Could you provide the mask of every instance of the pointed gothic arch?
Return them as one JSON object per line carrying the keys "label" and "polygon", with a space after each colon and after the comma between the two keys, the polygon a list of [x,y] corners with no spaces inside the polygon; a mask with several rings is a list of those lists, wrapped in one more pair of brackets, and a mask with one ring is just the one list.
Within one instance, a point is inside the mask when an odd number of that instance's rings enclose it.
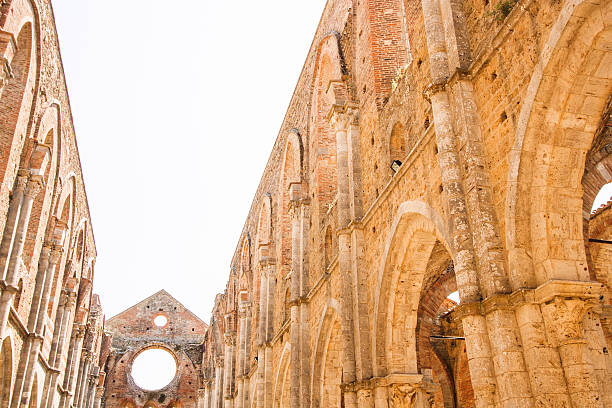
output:
{"label": "pointed gothic arch", "polygon": [[597,5],[577,1],[565,3],[552,27],[528,86],[519,116],[514,145],[510,154],[508,181],[506,188],[506,239],[511,285],[515,288],[526,287],[533,288],[551,279],[590,280],[583,239],[583,208],[581,180],[584,173],[586,153],[590,148],[607,99],[612,92],[611,44],[612,22],[601,19],[601,15],[609,15],[612,3],[606,2]]}

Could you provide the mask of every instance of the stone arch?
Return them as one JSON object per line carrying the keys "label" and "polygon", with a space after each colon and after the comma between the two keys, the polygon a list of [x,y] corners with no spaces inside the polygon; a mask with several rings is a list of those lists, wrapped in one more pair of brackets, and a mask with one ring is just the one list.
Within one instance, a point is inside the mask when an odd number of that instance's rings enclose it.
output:
{"label": "stone arch", "polygon": [[289,342],[286,342],[281,354],[277,371],[276,372],[274,386],[273,408],[284,408],[289,405],[285,403],[289,397],[289,395],[285,395],[288,387],[289,379],[289,367],[291,346]]}
{"label": "stone arch", "polygon": [[6,337],[2,342],[0,346],[0,408],[8,408],[10,401],[12,384],[13,374],[13,359],[12,342],[10,337]]}
{"label": "stone arch", "polygon": [[56,193],[57,175],[59,171],[60,163],[59,153],[61,149],[61,123],[60,108],[58,104],[54,103],[46,109],[37,126],[36,135],[33,146],[29,154],[29,165],[30,173],[41,176],[45,188],[34,199],[23,252],[25,263],[29,260],[40,250],[40,246],[46,233],[49,219],[45,214],[50,213],[49,209]]}
{"label": "stone arch", "polygon": [[[342,366],[340,352],[340,342],[338,337],[340,336],[340,306],[337,300],[333,299],[329,299],[327,304],[324,309],[321,316],[313,352],[311,387],[312,393],[312,407],[327,407],[340,406],[337,404],[330,405],[330,400],[339,403],[342,371]],[[333,357],[329,351],[330,343],[336,346],[332,351]],[[326,377],[326,371],[332,371],[329,373]],[[336,383],[334,380],[341,380]],[[331,392],[332,398],[329,397]]]}
{"label": "stone arch", "polygon": [[[426,268],[435,245],[438,241],[450,255],[452,252],[448,244],[448,234],[440,216],[428,205],[419,201],[409,201],[400,205],[387,240],[377,284],[374,309],[373,336],[373,358],[376,376],[382,376],[394,373],[418,373],[416,342],[417,312]],[[391,322],[402,320],[407,330],[395,330]],[[400,285],[403,290],[401,298],[396,298]],[[400,275],[405,281],[399,283]]]}
{"label": "stone arch", "polygon": [[263,195],[261,202],[257,225],[257,233],[256,238],[257,248],[261,251],[261,247],[269,247],[272,243],[272,206],[271,197],[269,193]]}
{"label": "stone arch", "polygon": [[37,33],[33,22],[34,11],[31,3],[23,1],[11,3],[11,9],[7,14],[12,17],[4,25],[3,41],[7,43],[3,57],[10,63],[12,75],[0,89],[0,143],[2,147],[0,151],[0,162],[6,163],[6,167],[0,165],[0,179],[3,185],[3,195],[7,194],[13,183],[16,175],[16,167],[23,149],[25,139],[28,133],[27,129],[33,110],[33,93],[25,91],[29,89],[33,91],[37,80],[38,71],[37,50]]}
{"label": "stone arch", "polygon": [[291,200],[295,200],[301,198],[301,191],[303,176],[302,162],[303,154],[303,148],[301,138],[299,134],[295,129],[288,133],[282,160],[279,184],[279,196],[280,210],[278,216],[279,233],[280,237],[279,242],[279,256],[281,277],[284,277],[289,271],[291,264],[292,241],[291,232],[291,221],[289,211],[289,204]]}
{"label": "stone arch", "polygon": [[[53,232],[53,240],[55,244],[59,244],[65,249],[69,246],[72,239],[74,211],[75,204],[74,199],[76,192],[76,179],[74,175],[70,175],[65,183],[60,182],[60,192],[54,213],[56,221],[55,229]],[[70,268],[69,255],[68,251],[64,251],[59,264],[55,271],[52,284],[47,312],[49,317],[53,315],[53,311],[59,299],[59,290],[64,274],[64,269]]]}
{"label": "stone arch", "polygon": [[322,38],[317,49],[311,104],[310,125],[311,133],[311,158],[310,163],[314,164],[312,170],[315,212],[318,216],[319,220],[323,220],[336,199],[337,191],[337,150],[335,133],[330,123],[328,116],[333,104],[341,104],[347,101],[347,93],[342,78],[344,64],[337,32],[333,32]]}
{"label": "stone arch", "polygon": [[247,299],[241,299],[247,301],[249,296],[252,285],[251,278],[251,249],[250,240],[248,234],[246,234],[242,241],[240,252],[239,265],[239,290],[242,297],[242,292],[246,292],[247,296]]}
{"label": "stone arch", "polygon": [[428,205],[419,201],[410,201],[401,204],[388,236],[375,295],[373,330],[373,354],[375,365],[375,376],[397,378],[400,384],[404,381],[421,381],[438,384],[432,390],[437,406],[455,407],[458,393],[454,378],[456,359],[454,348],[436,344],[437,339],[463,335],[461,326],[453,326],[454,318],[449,317],[457,304],[447,297],[457,290],[462,297],[466,292],[465,277],[461,276],[456,277],[453,262],[454,256],[449,243],[447,231],[441,217]]}
{"label": "stone arch", "polygon": [[612,91],[612,23],[601,16],[611,15],[612,3],[594,4],[590,2],[572,1],[565,4],[552,28],[530,81],[519,116],[514,145],[510,154],[506,204],[506,239],[511,283],[514,289],[525,287],[535,287],[550,279],[586,280],[590,278],[586,262],[582,232],[582,192],[581,181],[585,164],[585,156],[591,145],[607,99]]}

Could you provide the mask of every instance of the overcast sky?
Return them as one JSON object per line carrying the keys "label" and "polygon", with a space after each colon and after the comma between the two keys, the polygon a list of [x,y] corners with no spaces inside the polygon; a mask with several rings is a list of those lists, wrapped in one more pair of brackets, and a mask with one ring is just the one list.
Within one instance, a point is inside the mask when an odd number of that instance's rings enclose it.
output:
{"label": "overcast sky", "polygon": [[54,10],[98,253],[94,284],[108,318],[163,288],[207,322],[217,293],[223,291],[229,274],[229,265],[261,175],[267,161],[325,5],[325,0],[218,1],[214,0],[53,0]]}

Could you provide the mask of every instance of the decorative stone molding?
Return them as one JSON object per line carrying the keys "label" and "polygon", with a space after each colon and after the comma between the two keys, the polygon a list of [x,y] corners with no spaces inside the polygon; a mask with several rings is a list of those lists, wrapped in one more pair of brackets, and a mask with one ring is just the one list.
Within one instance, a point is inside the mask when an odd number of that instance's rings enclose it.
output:
{"label": "decorative stone molding", "polygon": [[423,91],[423,95],[426,100],[430,103],[431,103],[431,98],[435,95],[446,90],[446,86],[448,81],[448,79],[443,82],[439,83],[432,83],[426,86],[424,90]]}
{"label": "decorative stone molding", "polygon": [[585,342],[582,324],[585,314],[590,311],[601,312],[601,294],[603,290],[603,284],[596,282],[573,281],[563,280],[552,280],[535,289],[535,301],[541,305],[548,337],[553,346],[557,347],[569,344]]}
{"label": "decorative stone molding", "polygon": [[359,115],[358,105],[351,102],[347,102],[343,104],[336,104],[332,105],[328,114],[328,119],[331,125],[336,131],[340,131],[347,130],[349,125],[358,123]]}
{"label": "decorative stone molding", "polygon": [[251,303],[249,302],[242,302],[239,306],[239,310],[238,314],[240,318],[245,318],[251,315]]}
{"label": "decorative stone molding", "polygon": [[44,186],[44,182],[41,175],[32,175],[28,181],[24,193],[27,198],[33,199],[43,190]]}
{"label": "decorative stone molding", "polygon": [[471,302],[469,303],[462,303],[456,308],[454,312],[457,317],[457,319],[461,320],[465,317],[470,316],[484,315],[484,311],[483,309],[482,302]]}
{"label": "decorative stone molding", "polygon": [[583,318],[589,310],[597,308],[600,302],[590,301],[586,301],[582,299],[573,298],[555,297],[554,299],[541,307],[544,313],[546,328],[553,346],[557,347],[573,343],[580,343],[585,342],[582,325]]}
{"label": "decorative stone molding", "polygon": [[53,248],[50,253],[49,259],[49,263],[52,264],[57,264],[63,252],[63,247],[54,245]]}
{"label": "decorative stone molding", "polygon": [[236,342],[236,337],[235,333],[231,332],[224,334],[224,341],[225,345],[230,346],[234,346]]}
{"label": "decorative stone molding", "polygon": [[19,191],[23,192],[25,189],[27,185],[29,177],[29,173],[27,171],[23,170],[19,170],[17,177],[15,191],[14,189],[14,193],[18,191]]}
{"label": "decorative stone molding", "polygon": [[415,384],[394,384],[391,388],[389,398],[389,408],[431,408],[434,402],[435,390],[434,384],[432,382],[431,386],[427,383],[422,382]]}

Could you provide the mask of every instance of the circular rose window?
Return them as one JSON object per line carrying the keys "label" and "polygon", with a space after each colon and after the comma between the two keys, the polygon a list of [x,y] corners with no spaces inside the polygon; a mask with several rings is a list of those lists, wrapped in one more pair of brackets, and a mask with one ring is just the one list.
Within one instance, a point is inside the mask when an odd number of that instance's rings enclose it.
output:
{"label": "circular rose window", "polygon": [[143,351],[137,355],[132,364],[131,375],[137,385],[146,390],[157,390],[165,387],[173,380],[177,370],[176,361],[173,355],[164,349],[151,348]]}

